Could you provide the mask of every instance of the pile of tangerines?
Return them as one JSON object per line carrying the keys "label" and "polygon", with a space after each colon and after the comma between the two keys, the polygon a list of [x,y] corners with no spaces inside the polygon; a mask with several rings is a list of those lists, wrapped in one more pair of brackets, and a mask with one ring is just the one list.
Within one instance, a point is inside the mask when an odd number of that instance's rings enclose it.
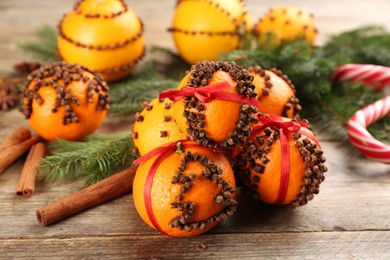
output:
{"label": "pile of tangerines", "polygon": [[[228,61],[204,61],[195,64],[175,89],[164,91],[154,100],[144,103],[144,109],[135,115],[135,122],[132,134],[136,151],[141,156],[134,163],[139,166],[134,180],[133,195],[136,208],[143,220],[149,225],[164,234],[172,236],[190,236],[203,233],[234,213],[237,208],[236,189],[238,185],[251,194],[255,199],[272,204],[290,204],[294,207],[304,205],[318,193],[326,171],[325,160],[319,142],[306,121],[299,121],[300,104],[295,94],[295,87],[285,74],[275,69],[265,70],[258,66],[245,68]],[[73,65],[63,62],[57,62],[39,69],[30,74],[24,90],[24,104],[21,109],[31,126],[39,135],[48,140],[58,139],[79,140],[99,127],[109,107],[108,86],[99,75],[80,65]]]}
{"label": "pile of tangerines", "polygon": [[[143,220],[150,226],[165,234],[172,236],[190,236],[200,234],[212,228],[222,220],[232,215],[237,210],[236,187],[242,187],[256,199],[271,204],[290,204],[294,207],[305,205],[316,194],[327,170],[321,146],[307,122],[299,120],[300,104],[296,96],[294,84],[278,69],[265,70],[258,66],[245,68],[228,61],[197,61],[209,59],[214,60],[220,53],[239,48],[245,32],[254,29],[260,43],[267,40],[267,36],[273,34],[277,42],[303,35],[308,42],[313,42],[316,34],[312,16],[296,8],[282,8],[271,10],[254,27],[242,1],[178,1],[171,29],[179,53],[188,63],[194,64],[175,90],[170,90],[160,93],[159,97],[145,104],[143,110],[136,114],[132,135],[136,151],[141,157],[134,162],[139,166],[134,180],[133,195],[136,208]],[[63,60],[81,65],[59,62],[40,68],[31,74],[23,91],[24,103],[21,109],[31,126],[39,135],[48,140],[62,139],[78,140],[96,130],[102,122],[109,107],[108,87],[104,80],[117,80],[129,74],[144,54],[143,25],[135,13],[122,1],[116,0],[99,2],[87,0],[76,1],[75,8],[63,18],[59,25],[58,52]],[[99,72],[101,76],[89,69]]]}
{"label": "pile of tangerines", "polygon": [[237,203],[235,199],[236,187],[240,186],[258,200],[273,204],[290,204],[294,207],[304,205],[318,193],[320,183],[324,181],[324,174],[327,170],[324,157],[319,142],[306,121],[299,121],[298,117],[301,107],[295,93],[295,87],[285,74],[275,69],[265,70],[258,66],[245,69],[232,62],[222,61],[204,61],[193,65],[176,90],[163,91],[156,100],[144,104],[143,110],[136,114],[133,135],[136,151],[142,156],[134,163],[139,165],[134,181],[133,195],[136,208],[142,218],[148,225],[169,236],[191,236],[206,232],[236,211]]}
{"label": "pile of tangerines", "polygon": [[[265,70],[258,66],[245,69],[232,62],[222,61],[204,61],[193,65],[176,90],[163,91],[156,99],[144,104],[143,110],[135,115],[135,122],[132,134],[136,151],[141,157],[134,162],[139,166],[134,180],[133,195],[136,208],[143,220],[149,225],[164,234],[172,236],[191,236],[205,232],[236,211],[236,182],[256,199],[273,204],[290,204],[294,207],[304,205],[318,193],[326,171],[325,160],[319,143],[307,122],[297,120],[301,107],[295,95],[295,87],[285,74],[275,69]],[[37,69],[29,77],[23,92],[25,97],[22,111],[35,131],[48,141],[60,138],[70,140],[79,140],[99,127],[108,109],[108,87],[99,75],[82,66],[59,62]]]}

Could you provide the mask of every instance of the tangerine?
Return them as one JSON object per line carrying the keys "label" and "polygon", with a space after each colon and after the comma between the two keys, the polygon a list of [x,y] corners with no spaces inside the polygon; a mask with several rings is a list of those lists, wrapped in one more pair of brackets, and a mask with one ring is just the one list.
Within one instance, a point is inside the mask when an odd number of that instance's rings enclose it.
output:
{"label": "tangerine", "polygon": [[217,60],[220,54],[225,53],[240,48],[245,34],[253,29],[253,24],[252,19],[242,0],[220,0],[198,1],[179,0],[177,3],[172,23],[172,27],[168,30],[172,32],[175,44],[180,56],[189,64],[193,64],[205,60]]}
{"label": "tangerine", "polygon": [[292,118],[298,115],[302,108],[296,95],[295,87],[287,75],[285,75],[279,70],[275,69],[265,70],[258,66],[253,66],[248,68],[249,73],[254,77],[253,83],[255,86],[255,92],[257,93],[257,97],[259,101],[259,105],[258,109],[260,113],[267,114],[274,114],[280,116]]}
{"label": "tangerine", "polygon": [[[274,204],[291,204],[296,207],[306,204],[309,200],[313,199],[314,195],[319,193],[319,186],[324,180],[324,173],[328,170],[324,163],[326,160],[314,134],[306,124],[295,120],[273,116],[260,115],[259,120],[259,124],[255,126],[253,134],[247,143],[234,151],[234,169],[238,179],[253,192],[255,198],[267,203]],[[262,125],[263,118],[268,118],[269,124]],[[282,126],[286,122],[290,124]]]}
{"label": "tangerine", "polygon": [[141,113],[137,113],[135,117],[136,118],[133,131],[133,136],[134,144],[141,156],[154,149],[162,145],[179,140],[186,139],[186,133],[182,132],[174,121],[172,115],[172,102],[167,99],[155,99],[148,103],[147,103]]}
{"label": "tangerine", "polygon": [[184,152],[173,152],[162,159],[152,173],[152,169],[159,155],[150,158],[140,164],[137,170],[133,185],[133,195],[135,206],[142,219],[150,226],[164,234],[171,236],[193,236],[206,232],[215,226],[223,219],[233,214],[236,209],[237,202],[233,199],[235,190],[235,181],[233,172],[227,158],[221,153],[217,153],[190,141],[183,141]]}
{"label": "tangerine", "polygon": [[138,62],[143,57],[145,52],[143,34],[143,26],[141,21],[132,9],[120,0],[103,0],[99,1],[91,0],[82,0],[76,2],[73,10],[66,14],[59,24],[59,35],[57,39],[58,45],[58,54],[63,60],[68,62],[83,65],[101,74],[105,80],[109,81],[118,80],[131,73],[133,69]]}
{"label": "tangerine", "polygon": [[24,100],[24,104],[21,108],[21,112],[25,115],[29,124],[40,136],[49,141],[53,141],[59,138],[74,141],[82,139],[84,136],[92,133],[101,125],[109,107],[108,86],[103,80],[100,75],[80,65],[71,65],[65,62],[55,62],[50,65],[40,68],[32,72],[28,77],[28,81],[23,90]]}
{"label": "tangerine", "polygon": [[263,16],[255,26],[255,31],[257,35],[257,39],[260,45],[266,45],[270,43],[274,43],[278,44],[285,40],[292,40],[296,38],[302,38],[310,44],[314,44],[318,32],[315,26],[313,15],[297,7],[287,6],[272,9]]}
{"label": "tangerine", "polygon": [[[190,139],[197,142],[202,145],[212,147],[216,146],[223,147],[233,147],[239,143],[243,143],[249,136],[252,129],[249,124],[257,121],[255,115],[257,108],[247,104],[224,100],[212,100],[209,102],[203,102],[195,97],[187,97],[174,103],[174,118],[181,130],[186,131]],[[253,78],[248,71],[237,65],[233,62],[223,61],[211,62],[213,61],[204,61],[192,66],[190,71],[179,84],[178,89],[186,87],[195,88],[200,88],[207,85],[211,86],[226,81],[230,87],[219,92],[236,94],[237,96],[254,98],[256,96],[252,82]]]}

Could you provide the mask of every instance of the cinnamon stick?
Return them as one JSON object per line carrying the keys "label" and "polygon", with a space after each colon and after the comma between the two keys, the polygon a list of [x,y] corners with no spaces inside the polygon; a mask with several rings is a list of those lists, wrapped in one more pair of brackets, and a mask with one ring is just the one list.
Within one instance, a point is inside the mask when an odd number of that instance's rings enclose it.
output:
{"label": "cinnamon stick", "polygon": [[40,224],[45,226],[61,220],[67,217],[83,210],[110,200],[120,196],[129,192],[131,192],[136,169],[135,165],[101,181],[76,193],[70,195],[50,205],[44,207],[36,211],[37,220]]}
{"label": "cinnamon stick", "polygon": [[39,171],[38,168],[40,160],[44,157],[45,153],[45,144],[41,142],[37,143],[32,146],[24,164],[18,183],[16,191],[16,195],[28,198],[33,194]]}
{"label": "cinnamon stick", "polygon": [[17,144],[15,144],[6,148],[2,150],[0,150],[0,173],[1,173],[10,165],[31,148],[31,146],[39,141],[39,137],[37,136],[33,136],[28,139],[27,140]]}
{"label": "cinnamon stick", "polygon": [[0,151],[4,149],[27,140],[28,139],[31,137],[31,133],[30,130],[24,127],[21,127],[17,129],[0,144]]}

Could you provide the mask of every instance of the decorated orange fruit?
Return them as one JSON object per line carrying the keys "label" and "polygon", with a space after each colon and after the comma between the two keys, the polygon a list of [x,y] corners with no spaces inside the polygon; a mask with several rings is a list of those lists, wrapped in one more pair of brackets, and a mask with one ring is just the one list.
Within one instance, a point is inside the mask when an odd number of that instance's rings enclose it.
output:
{"label": "decorated orange fruit", "polygon": [[58,48],[58,55],[65,61],[72,63],[83,65],[101,74],[105,80],[110,81],[120,79],[129,74],[138,62],[144,55],[143,25],[141,21],[131,8],[127,6],[122,0],[80,0],[75,3],[74,9],[64,16],[59,25]]}
{"label": "decorated orange fruit", "polygon": [[175,101],[173,107],[174,111],[173,115],[176,122],[182,131],[186,131],[190,139],[197,142],[202,145],[210,147],[233,147],[239,143],[243,143],[249,136],[252,129],[250,123],[257,122],[256,115],[258,103],[252,82],[253,78],[248,71],[237,65],[233,62],[221,61],[214,62],[210,61],[203,61],[192,66],[190,71],[183,79],[180,83],[176,92],[171,90],[160,94],[160,97],[168,97]]}
{"label": "decorated orange fruit", "polygon": [[171,27],[168,31],[172,32],[175,44],[180,56],[191,65],[204,60],[217,60],[220,54],[225,53],[240,48],[242,40],[246,32],[252,30],[253,25],[250,16],[245,7],[243,1],[237,0],[231,0],[227,1],[223,0],[193,1],[189,0],[178,0]]}
{"label": "decorated orange fruit", "polygon": [[21,112],[25,115],[30,125],[39,135],[47,140],[53,141],[58,138],[74,141],[82,139],[86,135],[93,133],[102,123],[109,105],[108,86],[103,80],[100,75],[80,65],[71,65],[65,62],[56,62],[32,72],[28,77],[28,81],[23,90],[24,104],[21,108]]}
{"label": "decorated orange fruit", "polygon": [[294,207],[305,205],[309,200],[313,199],[314,195],[319,193],[319,186],[324,180],[324,174],[328,168],[324,165],[325,159],[319,143],[309,126],[304,122],[273,116],[269,116],[259,115],[259,124],[255,126],[251,137],[247,143],[234,151],[234,169],[238,179],[253,192],[255,198],[267,203],[274,204],[290,204]]}
{"label": "decorated orange fruit", "polygon": [[135,206],[142,219],[150,226],[164,234],[171,236],[193,236],[206,232],[215,226],[222,220],[233,214],[236,209],[237,202],[234,200],[235,186],[234,174],[228,161],[222,153],[214,152],[191,141],[185,140],[181,142],[175,142],[156,149],[138,159],[140,164],[137,170],[133,185],[133,195]]}
{"label": "decorated orange fruit", "polygon": [[298,115],[302,108],[299,103],[299,100],[296,96],[296,92],[295,87],[289,78],[279,70],[275,69],[265,70],[258,66],[248,67],[249,72],[254,78],[253,83],[255,86],[255,92],[257,93],[257,97],[259,101],[259,106],[258,108],[259,112],[266,114],[274,114],[280,116],[292,118]]}
{"label": "decorated orange fruit", "polygon": [[145,103],[142,112],[135,115],[135,122],[133,132],[134,145],[141,156],[154,149],[162,145],[179,140],[186,139],[186,133],[179,129],[172,116],[173,111],[172,106],[172,101],[165,99],[154,99],[149,103]]}
{"label": "decorated orange fruit", "polygon": [[311,44],[314,44],[318,31],[315,26],[313,15],[297,7],[288,6],[286,7],[281,7],[272,9],[263,16],[256,25],[254,29],[257,35],[257,39],[261,45],[265,45],[269,43],[279,43],[284,40],[291,40],[297,38],[301,38]]}

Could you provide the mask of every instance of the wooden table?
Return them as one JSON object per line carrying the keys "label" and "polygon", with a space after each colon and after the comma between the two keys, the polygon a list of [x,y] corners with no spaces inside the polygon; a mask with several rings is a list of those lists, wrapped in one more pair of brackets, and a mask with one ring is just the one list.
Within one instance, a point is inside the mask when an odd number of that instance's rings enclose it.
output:
{"label": "wooden table", "polygon": [[[91,209],[53,225],[46,227],[39,226],[35,218],[35,210],[81,189],[83,183],[79,182],[58,186],[39,183],[35,194],[29,199],[20,199],[14,195],[18,177],[23,163],[22,158],[0,175],[0,259],[80,259],[101,258],[112,259],[157,258],[161,259],[182,258],[260,258],[331,259],[390,259],[390,167],[351,156],[332,138],[321,135],[329,169],[319,195],[306,206],[294,210],[285,208],[249,203],[245,197],[239,198],[240,205],[237,214],[207,234],[192,238],[176,239],[160,235],[142,222],[135,210],[131,195],[127,195],[105,204]],[[34,30],[44,24],[56,25],[62,14],[72,8],[72,1],[58,0],[47,1],[41,0],[1,0],[0,7],[0,75],[6,75],[12,72],[12,65],[27,58],[16,46],[16,41],[33,39]],[[356,1],[346,0],[310,1],[299,1],[300,6],[314,13],[321,36],[318,42],[323,42],[328,35],[367,24],[383,24],[390,29],[389,0]],[[146,24],[146,38],[148,45],[157,44],[166,47],[173,47],[171,37],[166,31],[172,16],[174,1],[149,0],[145,1],[128,1]],[[0,112],[0,141],[17,127],[27,125],[20,113],[15,109],[8,112]],[[130,118],[113,119],[109,117],[99,132],[109,133],[127,131]],[[256,19],[272,6],[268,0],[246,0],[250,12]],[[291,1],[278,1],[278,5],[287,4]]]}

